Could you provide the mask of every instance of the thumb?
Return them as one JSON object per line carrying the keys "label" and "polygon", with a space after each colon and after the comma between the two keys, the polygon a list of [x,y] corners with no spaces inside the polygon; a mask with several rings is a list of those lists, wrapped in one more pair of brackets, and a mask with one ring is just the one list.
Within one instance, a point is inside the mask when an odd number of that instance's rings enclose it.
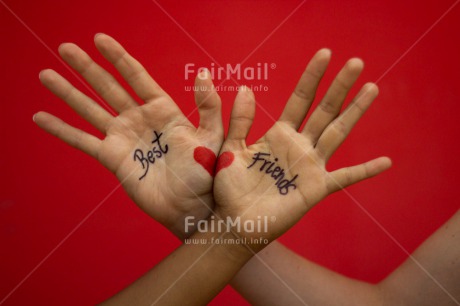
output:
{"label": "thumb", "polygon": [[236,97],[231,114],[229,129],[226,141],[233,141],[240,142],[244,147],[245,143],[245,140],[248,135],[254,119],[255,113],[255,98],[253,93],[250,89],[245,86],[241,86]]}
{"label": "thumb", "polygon": [[195,100],[197,105],[200,118],[199,125],[199,129],[203,129],[207,131],[217,132],[218,133],[223,134],[223,130],[221,110],[221,100],[214,87],[209,71],[205,69],[198,74],[195,80]]}

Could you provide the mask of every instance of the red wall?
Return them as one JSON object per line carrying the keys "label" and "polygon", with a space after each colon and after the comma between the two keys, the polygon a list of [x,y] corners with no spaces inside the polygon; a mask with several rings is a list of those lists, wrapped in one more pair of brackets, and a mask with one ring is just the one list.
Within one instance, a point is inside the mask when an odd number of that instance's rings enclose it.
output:
{"label": "red wall", "polygon": [[[61,42],[76,42],[98,60],[102,60],[92,43],[93,34],[100,31],[112,35],[137,57],[187,114],[194,109],[193,94],[185,91],[184,68],[185,63],[208,66],[213,62],[208,54],[221,64],[237,64],[250,55],[245,64],[249,66],[264,62],[277,64],[263,84],[269,87],[269,91],[256,93],[259,106],[250,141],[254,141],[264,133],[279,115],[285,102],[309,59],[318,48],[327,47],[333,49],[333,60],[319,92],[323,93],[335,74],[348,57],[359,56],[366,62],[366,68],[357,85],[376,80],[382,93],[330,163],[330,169],[361,162],[380,155],[388,155],[393,159],[394,167],[381,176],[347,189],[354,199],[342,192],[332,195],[316,207],[280,240],[307,258],[347,275],[372,282],[380,281],[407,257],[403,250],[412,251],[459,208],[457,178],[460,169],[458,140],[460,101],[460,48],[458,32],[460,28],[460,5],[456,6],[436,23],[455,1],[450,0],[415,1],[204,1],[194,3],[186,1],[111,1],[5,0],[5,2],[37,36],[43,44],[0,3],[1,56],[0,137],[2,144],[0,164],[2,179],[0,198],[0,300],[11,294],[3,305],[72,305],[93,304],[110,296],[133,281],[171,252],[179,243],[170,233],[140,211],[119,188],[107,198],[118,181],[95,161],[43,132],[32,121],[32,115],[39,110],[46,110],[87,131],[96,132],[61,101],[50,94],[38,81],[38,72],[45,68],[54,68],[82,88],[78,82],[52,54]],[[226,288],[215,300],[212,305],[246,304],[232,289]],[[226,124],[235,93],[222,93],[224,116]],[[195,111],[193,122],[198,119]]]}

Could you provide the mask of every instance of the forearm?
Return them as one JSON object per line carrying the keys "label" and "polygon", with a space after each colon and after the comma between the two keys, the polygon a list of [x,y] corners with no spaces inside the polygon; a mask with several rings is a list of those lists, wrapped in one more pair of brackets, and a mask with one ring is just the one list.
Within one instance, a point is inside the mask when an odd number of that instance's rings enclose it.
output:
{"label": "forearm", "polygon": [[244,246],[236,244],[216,243],[216,239],[236,239],[231,233],[205,233],[195,232],[190,239],[194,239],[199,243],[184,244],[146,274],[131,285],[107,301],[103,305],[194,305],[203,305],[207,303],[225,287],[239,270],[254,254]]}
{"label": "forearm", "polygon": [[231,285],[246,299],[253,305],[370,305],[381,305],[380,287],[345,277],[311,262],[301,257],[275,241],[251,259],[232,280]]}
{"label": "forearm", "polygon": [[415,251],[407,260],[384,280],[380,285],[385,295],[385,305],[460,305],[460,209],[453,216],[421,245]]}
{"label": "forearm", "polygon": [[460,298],[459,283],[460,279],[460,216],[460,209],[451,219],[439,229],[416,250],[414,254],[377,286],[350,279],[333,272],[302,258],[276,242],[272,243],[244,266],[231,282],[232,286],[251,303],[257,305],[413,305],[458,305]]}

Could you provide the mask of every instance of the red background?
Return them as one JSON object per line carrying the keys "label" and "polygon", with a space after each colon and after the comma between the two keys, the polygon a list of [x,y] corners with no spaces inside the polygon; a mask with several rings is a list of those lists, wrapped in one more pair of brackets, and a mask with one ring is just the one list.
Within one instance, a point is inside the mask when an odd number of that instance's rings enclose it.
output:
{"label": "red background", "polygon": [[[348,57],[359,56],[366,62],[366,69],[353,92],[366,81],[378,81],[380,96],[332,160],[329,169],[362,162],[380,155],[391,156],[395,165],[386,174],[347,189],[359,205],[343,192],[335,193],[314,209],[280,240],[303,256],[346,275],[371,282],[378,282],[405,260],[406,254],[381,228],[386,230],[406,250],[411,252],[459,208],[456,183],[460,165],[458,157],[460,43],[460,5],[456,6],[428,32],[424,34],[453,4],[453,0],[413,1],[211,1],[190,2],[137,0],[131,1],[64,1],[50,0],[32,1],[4,1],[54,53],[61,42],[75,42],[111,71],[115,71],[97,53],[92,41],[94,33],[104,32],[113,36],[144,64],[155,78],[188,115],[194,108],[193,93],[185,91],[184,66],[187,62],[209,67],[213,61],[206,52],[221,64],[237,64],[252,53],[243,66],[254,66],[260,62],[275,63],[277,68],[269,71],[268,91],[255,93],[259,105],[250,142],[261,136],[279,115],[305,65],[317,49],[328,46],[333,52],[333,60],[320,89],[322,94]],[[42,68],[54,68],[80,88],[85,88],[4,6],[0,4],[1,57],[0,137],[2,144],[0,167],[2,176],[0,199],[0,301],[16,288],[4,305],[71,305],[94,304],[107,298],[133,281],[181,244],[169,232],[139,210],[120,188],[101,205],[97,206],[119,184],[115,178],[94,160],[41,131],[32,121],[32,115],[39,110],[46,110],[87,131],[96,132],[62,102],[40,85],[37,75]],[[235,291],[227,287],[211,304],[216,305],[247,304]],[[222,92],[224,119],[226,124],[235,94]],[[189,38],[167,14],[171,16],[202,48]],[[190,118],[196,123],[198,118],[196,111]],[[368,215],[380,223],[380,228]],[[85,219],[96,206],[94,213]],[[230,81],[224,85],[236,85]]]}

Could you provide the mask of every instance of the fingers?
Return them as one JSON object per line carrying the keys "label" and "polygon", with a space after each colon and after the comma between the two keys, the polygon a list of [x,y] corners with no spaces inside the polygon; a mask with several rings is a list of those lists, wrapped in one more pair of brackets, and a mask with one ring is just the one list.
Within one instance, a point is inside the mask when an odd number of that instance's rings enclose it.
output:
{"label": "fingers", "polygon": [[96,158],[97,158],[97,153],[101,143],[101,140],[93,136],[71,126],[64,122],[60,119],[52,115],[45,112],[40,112],[34,115],[33,119],[36,124],[44,130],[62,140],[71,146],[76,148]]}
{"label": "fingers", "polygon": [[121,85],[116,80],[113,76],[93,61],[90,56],[76,45],[71,43],[65,43],[60,45],[59,52],[62,58],[73,68],[82,75],[101,97],[111,105],[117,112],[121,112],[131,107],[134,107],[138,105],[135,101]]}
{"label": "fingers", "polygon": [[129,54],[119,43],[109,36],[104,34],[97,34],[95,37],[95,44],[97,48],[106,59],[113,64],[123,77],[129,84],[143,101],[148,102],[162,96],[168,96],[152,78],[140,63]]}
{"label": "fingers", "polygon": [[254,119],[255,113],[255,101],[254,94],[246,86],[240,87],[234,103],[233,108],[231,113],[229,129],[226,141],[233,141],[240,144],[240,146],[245,147],[245,140],[249,132]]}
{"label": "fingers", "polygon": [[195,100],[197,104],[200,117],[199,128],[202,129],[223,134],[223,130],[221,110],[221,100],[215,89],[213,84],[211,78],[209,71],[204,70],[198,74],[195,80],[195,87],[197,88],[195,91]]}
{"label": "fingers", "polygon": [[105,133],[107,125],[114,118],[98,104],[71,85],[67,80],[51,69],[47,69],[40,72],[39,78],[43,85],[49,89],[54,94],[58,97],[63,100],[83,118],[103,133]]}
{"label": "fingers", "polygon": [[307,66],[287,103],[279,120],[285,122],[297,130],[299,129],[314,99],[318,85],[326,70],[331,57],[331,51],[328,49],[320,49],[313,57]]}
{"label": "fingers", "polygon": [[325,160],[327,162],[332,155],[346,138],[349,133],[357,122],[369,107],[378,94],[378,86],[372,83],[365,84],[352,102],[340,116],[331,122],[320,137],[317,143],[316,148]]}
{"label": "fingers", "polygon": [[364,66],[363,62],[360,59],[354,58],[349,60],[338,74],[329,88],[324,97],[318,106],[314,111],[305,126],[303,133],[312,140],[315,144],[321,134],[331,121],[337,117],[347,94],[359,76]]}
{"label": "fingers", "polygon": [[350,167],[344,168],[334,171],[329,174],[329,179],[327,183],[327,187],[330,193],[334,192],[347,187],[360,181],[377,175],[391,167],[391,160],[387,157],[381,157],[362,164]]}

